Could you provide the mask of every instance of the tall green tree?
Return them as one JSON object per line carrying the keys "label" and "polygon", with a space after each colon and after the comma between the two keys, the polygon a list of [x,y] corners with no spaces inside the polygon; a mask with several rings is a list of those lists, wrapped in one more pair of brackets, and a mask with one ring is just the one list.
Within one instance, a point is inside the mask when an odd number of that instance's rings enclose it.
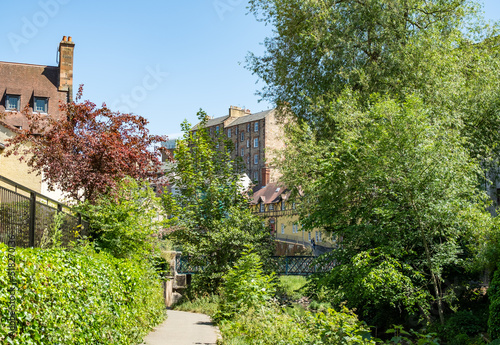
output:
{"label": "tall green tree", "polygon": [[[302,215],[306,226],[324,228],[342,238],[342,248],[334,253],[335,261],[347,265],[355,265],[355,257],[360,253],[374,250],[388,257],[408,266],[403,273],[412,283],[404,300],[418,301],[423,294],[430,296],[443,322],[445,303],[451,304],[452,282],[450,278],[470,268],[484,229],[490,227],[491,217],[486,211],[486,195],[477,188],[477,176],[480,170],[477,160],[471,158],[458,131],[450,129],[446,115],[438,121],[424,103],[417,96],[409,96],[404,104],[385,97],[374,97],[367,111],[356,108],[357,101],[346,94],[339,102],[334,114],[339,127],[336,139],[315,141],[307,138],[312,132],[302,131],[303,147],[295,146],[284,153],[283,166],[286,182],[297,182],[289,172],[295,170],[294,161],[309,162],[308,171],[315,175],[309,183],[303,183]],[[339,288],[346,288],[344,272],[349,273],[349,269],[339,267],[334,269],[330,283]],[[367,305],[349,305],[362,309]]]}
{"label": "tall green tree", "polygon": [[203,267],[200,280],[200,288],[207,292],[215,292],[222,282],[222,278],[237,260],[248,245],[252,245],[258,254],[264,257],[271,253],[271,238],[269,230],[258,217],[250,212],[248,197],[241,184],[240,163],[231,159],[231,142],[220,133],[210,137],[206,127],[207,114],[201,110],[197,114],[200,122],[193,131],[186,121],[182,126],[184,133],[183,139],[178,141],[172,167],[168,174],[173,193],[165,193],[163,198],[166,209],[177,218],[177,228],[172,234],[173,240],[182,245],[183,255],[189,256],[191,264]]}
{"label": "tall green tree", "polygon": [[431,105],[436,116],[443,112],[452,113],[460,120],[460,133],[469,138],[468,147],[475,155],[488,156],[500,138],[500,100],[499,96],[500,82],[498,75],[500,71],[498,40],[494,38],[498,31],[484,23],[478,14],[480,7],[476,0],[305,0],[250,0],[250,9],[259,19],[274,27],[274,36],[265,40],[266,52],[261,56],[251,54],[248,58],[248,67],[266,83],[266,87],[260,92],[261,96],[305,122],[322,137],[330,137],[337,127],[335,119],[330,116],[332,103],[348,88],[357,93],[360,105],[367,107],[372,93],[387,94],[402,102],[408,94],[417,94],[427,104]]}

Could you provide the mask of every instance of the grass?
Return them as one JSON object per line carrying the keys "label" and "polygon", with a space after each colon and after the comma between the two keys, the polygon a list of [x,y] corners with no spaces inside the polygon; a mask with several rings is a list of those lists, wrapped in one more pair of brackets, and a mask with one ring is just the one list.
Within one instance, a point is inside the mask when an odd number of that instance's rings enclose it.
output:
{"label": "grass", "polygon": [[279,276],[279,288],[280,292],[284,294],[290,298],[290,299],[295,300],[299,299],[304,296],[299,290],[305,285],[307,281],[305,277],[301,276]]}
{"label": "grass", "polygon": [[213,316],[217,309],[220,299],[219,295],[203,295],[205,296],[198,297],[191,299],[184,297],[176,304],[171,308],[175,310],[186,311],[196,313],[201,313]]}

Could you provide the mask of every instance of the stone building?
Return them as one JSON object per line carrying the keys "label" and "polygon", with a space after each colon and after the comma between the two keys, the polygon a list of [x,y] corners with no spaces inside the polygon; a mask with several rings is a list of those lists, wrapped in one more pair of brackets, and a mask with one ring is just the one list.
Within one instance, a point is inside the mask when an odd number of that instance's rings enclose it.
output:
{"label": "stone building", "polygon": [[[34,173],[28,174],[29,168],[25,163],[21,163],[16,156],[4,157],[6,140],[15,136],[18,131],[28,127],[28,121],[23,111],[36,112],[56,118],[61,118],[65,115],[59,109],[60,102],[72,102],[73,94],[73,67],[74,43],[71,38],[64,36],[59,45],[58,66],[37,65],[12,62],[0,62],[0,175],[26,186],[38,192],[47,192],[46,188],[41,181],[41,176]],[[55,198],[59,195],[50,195]]]}
{"label": "stone building", "polygon": [[[233,143],[234,147],[232,154],[233,159],[241,157],[246,168],[245,172],[250,179],[256,184],[256,190],[272,182],[276,182],[279,177],[279,172],[272,165],[272,161],[275,156],[273,150],[284,148],[283,133],[283,129],[276,117],[276,111],[273,109],[256,113],[252,113],[247,109],[243,109],[239,107],[231,106],[228,115],[220,117],[208,119],[206,126],[211,135],[223,134]],[[192,128],[196,131],[198,124]]]}

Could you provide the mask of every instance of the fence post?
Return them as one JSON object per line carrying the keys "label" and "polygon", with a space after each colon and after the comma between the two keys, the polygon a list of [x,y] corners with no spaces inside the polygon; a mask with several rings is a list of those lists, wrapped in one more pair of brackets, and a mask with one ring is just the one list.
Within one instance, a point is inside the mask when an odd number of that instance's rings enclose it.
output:
{"label": "fence post", "polygon": [[30,208],[29,229],[29,247],[33,248],[35,245],[35,237],[36,217],[36,193],[31,191],[30,196]]}

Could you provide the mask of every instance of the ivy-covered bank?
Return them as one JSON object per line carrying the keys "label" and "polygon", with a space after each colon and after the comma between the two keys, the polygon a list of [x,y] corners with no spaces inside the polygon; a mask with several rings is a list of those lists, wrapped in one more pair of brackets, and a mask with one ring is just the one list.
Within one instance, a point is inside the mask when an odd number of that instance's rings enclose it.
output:
{"label": "ivy-covered bank", "polygon": [[[15,262],[14,270],[8,270],[9,254],[7,245],[0,244],[0,344],[7,344],[138,344],[149,330],[165,318],[165,312],[161,283],[155,270],[143,262],[132,260],[118,259],[104,252],[96,253],[91,246],[78,247],[70,251],[58,249],[43,250],[39,249],[16,249],[14,256]],[[9,315],[11,308],[11,289],[14,285],[16,320],[16,336],[9,335],[11,324]]]}

